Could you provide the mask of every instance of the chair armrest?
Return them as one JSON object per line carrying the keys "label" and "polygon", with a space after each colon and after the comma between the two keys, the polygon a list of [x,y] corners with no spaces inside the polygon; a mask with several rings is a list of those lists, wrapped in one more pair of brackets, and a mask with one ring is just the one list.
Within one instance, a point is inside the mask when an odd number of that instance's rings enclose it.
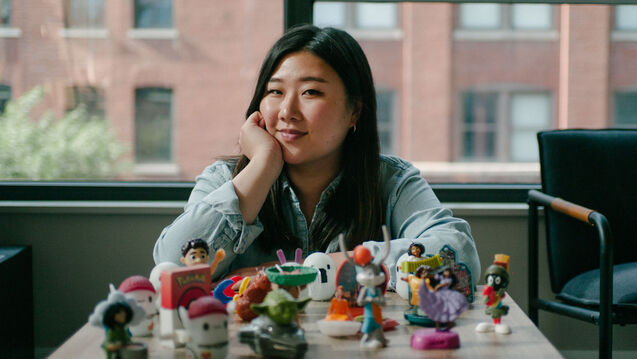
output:
{"label": "chair armrest", "polygon": [[590,216],[594,211],[585,207],[581,206],[557,197],[551,196],[536,190],[531,190],[528,192],[529,202],[531,202],[550,207],[553,211],[559,212],[573,218],[586,223],[590,225],[594,225],[590,217]]}
{"label": "chair armrest", "polygon": [[600,310],[599,322],[606,326],[605,332],[600,339],[609,337],[612,314],[612,297],[613,255],[614,246],[610,226],[606,218],[603,214],[587,208],[567,201],[557,197],[551,196],[536,190],[528,191],[529,215],[529,315],[533,322],[537,324],[538,275],[537,270],[538,235],[537,230],[537,206],[541,205],[595,227],[597,231],[600,243]]}

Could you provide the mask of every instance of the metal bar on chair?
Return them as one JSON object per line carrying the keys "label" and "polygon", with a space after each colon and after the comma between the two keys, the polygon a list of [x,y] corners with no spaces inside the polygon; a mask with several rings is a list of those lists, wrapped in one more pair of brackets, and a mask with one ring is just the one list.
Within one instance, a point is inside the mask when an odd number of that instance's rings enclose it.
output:
{"label": "metal bar on chair", "polygon": [[528,292],[528,311],[529,317],[536,326],[538,326],[538,309],[537,307],[538,291],[538,211],[537,205],[533,200],[529,199],[528,203],[529,207],[528,238],[528,279],[529,283]]}

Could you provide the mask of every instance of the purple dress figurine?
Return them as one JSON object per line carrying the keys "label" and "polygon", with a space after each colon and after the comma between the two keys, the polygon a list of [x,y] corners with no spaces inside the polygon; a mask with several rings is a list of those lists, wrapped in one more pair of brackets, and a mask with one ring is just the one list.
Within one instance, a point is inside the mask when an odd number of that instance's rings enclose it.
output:
{"label": "purple dress figurine", "polygon": [[[431,319],[436,323],[436,329],[425,329],[414,332],[411,339],[411,346],[415,349],[445,349],[458,348],[460,344],[458,334],[450,330],[453,327],[455,319],[468,308],[468,303],[465,296],[461,293],[455,290],[451,289],[454,285],[453,274],[449,268],[444,268],[442,273],[433,276],[429,273],[425,274],[424,284],[419,287],[420,307],[426,314]],[[445,328],[440,328],[442,323]]]}

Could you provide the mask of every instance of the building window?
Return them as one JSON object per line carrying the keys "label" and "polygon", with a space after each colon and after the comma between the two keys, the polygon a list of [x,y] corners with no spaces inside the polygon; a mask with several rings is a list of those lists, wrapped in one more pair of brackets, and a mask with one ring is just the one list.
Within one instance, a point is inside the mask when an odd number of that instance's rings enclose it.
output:
{"label": "building window", "polygon": [[637,90],[632,92],[616,92],[614,96],[614,119],[616,127],[637,127]]}
{"label": "building window", "polygon": [[396,152],[395,130],[396,126],[395,105],[395,95],[394,91],[388,90],[377,90],[376,96],[377,102],[377,115],[378,133],[380,141],[380,152],[384,154],[395,154]]}
{"label": "building window", "polygon": [[149,29],[160,28],[173,28],[172,0],[135,0],[134,2],[135,6],[134,11],[135,28]]}
{"label": "building window", "polygon": [[140,88],[135,90],[135,157],[137,163],[167,163],[172,162],[172,117],[173,113],[172,109],[173,95],[171,89],[161,88]]}
{"label": "building window", "polygon": [[102,89],[88,86],[76,86],[67,88],[66,101],[66,110],[71,111],[79,106],[83,106],[89,118],[97,117],[102,118],[105,116],[105,109],[104,95]]}
{"label": "building window", "polygon": [[7,103],[11,98],[11,87],[4,85],[0,84],[0,113],[3,113],[6,105]]}
{"label": "building window", "polygon": [[67,0],[64,2],[65,20],[65,27],[68,28],[86,29],[99,28],[104,28],[105,24],[104,5],[104,0]]}
{"label": "building window", "polygon": [[13,0],[0,0],[0,27],[11,27],[11,6],[12,8],[11,1]]}
{"label": "building window", "polygon": [[616,5],[615,8],[615,29],[619,30],[630,31],[637,31],[637,5]]}
{"label": "building window", "polygon": [[551,95],[545,92],[509,92],[487,91],[481,92],[467,91],[462,96],[463,112],[461,124],[460,139],[461,145],[460,160],[469,161],[495,161],[530,162],[538,160],[538,152],[535,134],[540,130],[550,128],[552,123],[551,104]]}
{"label": "building window", "polygon": [[507,5],[490,3],[478,4],[460,4],[458,7],[458,27],[462,29],[481,30],[549,30],[553,28],[553,13],[552,6],[547,4],[519,4]]}
{"label": "building window", "polygon": [[329,26],[344,29],[360,29],[371,30],[394,29],[398,27],[398,15],[397,4],[385,3],[358,3],[326,2],[318,1],[314,3],[313,14],[313,22],[316,26],[323,27]]}

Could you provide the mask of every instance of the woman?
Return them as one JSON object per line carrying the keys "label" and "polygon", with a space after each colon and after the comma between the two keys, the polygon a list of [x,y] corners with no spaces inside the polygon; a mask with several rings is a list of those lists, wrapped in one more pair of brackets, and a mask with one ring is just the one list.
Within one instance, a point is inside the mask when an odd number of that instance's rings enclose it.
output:
{"label": "woman", "polygon": [[[275,250],[281,247],[289,257],[295,247],[301,247],[305,253],[323,251],[331,254],[337,263],[343,260],[338,247],[337,234],[345,233],[348,249],[362,243],[375,254],[382,252],[381,224],[387,224],[393,239],[386,265],[395,265],[396,259],[414,242],[424,243],[435,253],[446,243],[459,252],[459,259],[467,263],[478,278],[480,271],[477,253],[466,221],[452,217],[450,210],[442,208],[430,187],[414,166],[399,158],[379,155],[375,92],[371,71],[364,53],[356,41],[344,31],[306,25],[290,29],[276,42],[263,63],[252,99],[239,135],[241,158],[217,161],[198,176],[184,213],[163,231],[155,245],[154,258],[156,262],[169,261],[178,263],[181,245],[190,239],[204,238],[214,250],[222,248],[228,253],[216,272],[216,278],[229,272],[254,273],[253,267],[276,259]],[[391,278],[388,286],[393,287],[396,279]]]}

